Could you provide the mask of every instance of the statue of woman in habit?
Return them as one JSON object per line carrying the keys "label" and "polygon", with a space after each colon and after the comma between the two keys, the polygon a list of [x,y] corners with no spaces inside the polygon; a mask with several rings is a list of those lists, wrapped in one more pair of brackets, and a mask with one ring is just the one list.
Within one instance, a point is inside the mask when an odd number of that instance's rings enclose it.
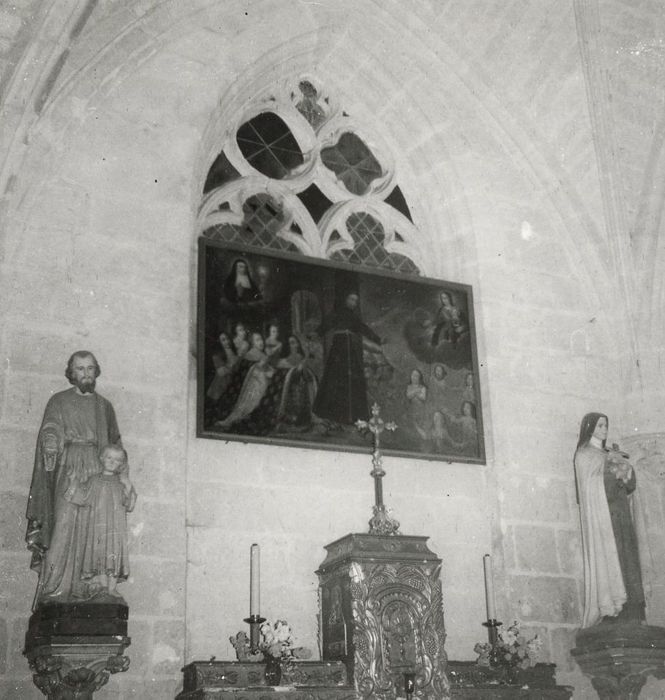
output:
{"label": "statue of woman in habit", "polygon": [[626,455],[615,444],[611,449],[607,449],[608,417],[600,413],[589,413],[583,418],[574,459],[577,491],[581,519],[584,568],[584,613],[582,627],[587,628],[599,623],[630,622],[645,624],[645,598],[640,561],[640,544],[646,545],[645,537],[637,537],[642,516],[635,493],[637,484],[635,472]]}

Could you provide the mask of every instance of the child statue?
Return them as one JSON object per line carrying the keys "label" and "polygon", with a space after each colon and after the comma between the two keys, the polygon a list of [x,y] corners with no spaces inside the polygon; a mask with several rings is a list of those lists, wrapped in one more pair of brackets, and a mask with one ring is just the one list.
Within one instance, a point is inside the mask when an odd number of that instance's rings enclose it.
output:
{"label": "child statue", "polygon": [[100,452],[101,473],[92,476],[85,491],[79,490],[77,501],[80,505],[89,507],[87,530],[84,537],[83,548],[82,578],[97,581],[101,593],[105,593],[115,599],[123,600],[116,587],[118,582],[127,579],[129,574],[128,543],[126,513],[132,511],[136,502],[137,494],[128,477],[127,455],[124,449],[116,445],[108,445]]}

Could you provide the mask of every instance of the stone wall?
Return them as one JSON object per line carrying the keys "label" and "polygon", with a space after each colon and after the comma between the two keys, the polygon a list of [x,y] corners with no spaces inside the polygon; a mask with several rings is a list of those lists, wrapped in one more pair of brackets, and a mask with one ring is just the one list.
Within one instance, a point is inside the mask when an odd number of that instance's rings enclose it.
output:
{"label": "stone wall", "polygon": [[288,76],[310,73],[336,93],[354,119],[371,125],[394,152],[400,183],[420,232],[427,275],[474,285],[488,466],[386,458],[385,497],[406,534],[429,534],[431,548],[442,557],[448,655],[471,660],[474,643],[484,637],[483,553],[494,553],[500,617],[543,634],[546,660],[558,663],[560,681],[575,683],[578,697],[590,697],[588,685],[567,655],[581,616],[581,558],[571,459],[580,418],[587,410],[606,410],[620,435],[641,424],[653,404],[641,404],[638,386],[629,423],[620,400],[635,358],[618,339],[629,312],[615,283],[622,257],[606,238],[605,179],[598,169],[595,111],[589,109],[583,14],[593,3],[541,2],[330,2],[307,4],[275,0],[196,2],[49,2],[49,24],[39,24],[31,50],[44,46],[42,72],[24,62],[6,84],[8,127],[2,139],[2,249],[0,287],[2,373],[0,426],[3,536],[0,642],[0,696],[38,698],[20,652],[35,582],[22,541],[35,435],[49,394],[64,387],[63,366],[70,352],[83,346],[95,352],[103,366],[98,388],[116,407],[140,501],[130,517],[133,575],[123,589],[131,609],[131,670],[114,678],[98,697],[168,698],[178,690],[181,665],[194,659],[232,656],[227,637],[242,628],[248,605],[249,545],[262,544],[262,613],[291,621],[301,642],[316,648],[317,567],[324,558],[323,545],[349,532],[366,530],[372,501],[368,456],[201,440],[195,437],[196,216],[204,179],[228,127],[224,117],[249,96]]}

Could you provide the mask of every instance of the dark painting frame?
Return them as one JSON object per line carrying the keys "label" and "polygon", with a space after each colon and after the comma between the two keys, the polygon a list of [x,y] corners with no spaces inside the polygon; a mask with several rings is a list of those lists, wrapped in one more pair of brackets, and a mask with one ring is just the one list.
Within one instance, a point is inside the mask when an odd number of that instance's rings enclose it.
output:
{"label": "dark painting frame", "polygon": [[366,453],[372,450],[372,437],[356,429],[355,420],[368,418],[373,402],[379,403],[383,420],[397,422],[397,430],[381,434],[382,452],[387,455],[452,462],[485,464],[485,455],[472,288],[467,285],[236,244],[220,242],[199,238],[197,350],[197,437]]}

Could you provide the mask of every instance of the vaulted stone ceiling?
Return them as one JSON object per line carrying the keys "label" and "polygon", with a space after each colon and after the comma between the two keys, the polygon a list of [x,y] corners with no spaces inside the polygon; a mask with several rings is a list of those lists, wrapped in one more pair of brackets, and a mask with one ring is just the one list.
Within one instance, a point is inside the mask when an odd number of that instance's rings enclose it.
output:
{"label": "vaulted stone ceiling", "polygon": [[32,38],[36,17],[39,12],[40,0],[17,0],[10,2],[4,0],[0,5],[0,99],[4,94],[4,89],[11,75],[12,75]]}
{"label": "vaulted stone ceiling", "polygon": [[[651,319],[665,293],[659,285],[665,256],[659,245],[665,190],[665,89],[665,7],[660,0],[515,0],[506,3],[487,0],[413,2],[411,30],[445,38],[440,49],[460,57],[457,71],[483,105],[530,162],[539,161],[553,184],[558,182],[573,203],[571,214],[581,221],[600,257],[621,280],[619,297],[625,299],[628,316],[635,319],[634,339],[665,336],[663,329]],[[4,175],[0,183],[4,193],[17,166],[17,145],[25,141],[30,121],[57,88],[95,57],[117,42],[118,52],[137,34],[136,42],[149,41],[140,29],[151,26],[141,18],[159,17],[161,32],[168,16],[181,23],[188,12],[206,12],[207,2],[196,2],[189,9],[171,0],[14,0],[0,0],[0,102],[5,132],[0,138]],[[403,3],[383,2],[381,9],[403,19]],[[587,102],[571,98],[579,94],[582,79],[586,84]],[[590,118],[592,142],[585,127]],[[3,163],[8,154],[14,165]],[[528,63],[516,57],[530,56]],[[250,11],[257,3],[246,4]]]}
{"label": "vaulted stone ceiling", "polygon": [[[603,110],[607,112],[615,142],[613,157],[621,181],[614,194],[621,199],[629,230],[639,238],[659,223],[664,189],[654,185],[654,176],[658,182],[665,180],[659,164],[665,133],[665,90],[653,89],[665,82],[665,7],[660,0],[623,1],[615,0],[579,0],[569,3],[558,0],[516,0],[512,2],[464,1],[447,0],[413,5],[414,22],[422,19],[430,32],[439,33],[454,42],[456,25],[467,34],[460,50],[476,81],[480,77],[507,106],[524,111],[538,127],[542,138],[566,170],[577,178],[596,177],[588,167],[588,146],[569,136],[588,108],[585,104],[566,104],[567,88],[561,81],[562,74],[572,81],[580,80],[575,68],[580,60],[580,47],[571,22],[574,4],[579,12],[598,12],[599,18],[598,35],[593,60],[606,71],[608,92]],[[76,2],[72,0],[1,0],[0,5],[0,98],[5,99],[7,87],[20,61],[27,58],[34,38],[42,43],[54,33],[40,31],[47,18],[54,30],[58,25],[53,18],[71,16],[61,26],[71,32],[77,21],[88,20],[68,46],[71,52],[77,43],[86,40],[90,28],[105,20],[118,36],[132,20],[170,2],[101,1]],[[512,69],[514,55],[523,55],[525,46],[532,59],[518,75]],[[41,46],[33,60],[19,68],[24,73],[44,67],[38,62],[47,46]],[[571,116],[567,123],[551,117],[564,111]],[[474,18],[475,37],[469,37],[469,17]],[[594,191],[582,183],[581,190]]]}

